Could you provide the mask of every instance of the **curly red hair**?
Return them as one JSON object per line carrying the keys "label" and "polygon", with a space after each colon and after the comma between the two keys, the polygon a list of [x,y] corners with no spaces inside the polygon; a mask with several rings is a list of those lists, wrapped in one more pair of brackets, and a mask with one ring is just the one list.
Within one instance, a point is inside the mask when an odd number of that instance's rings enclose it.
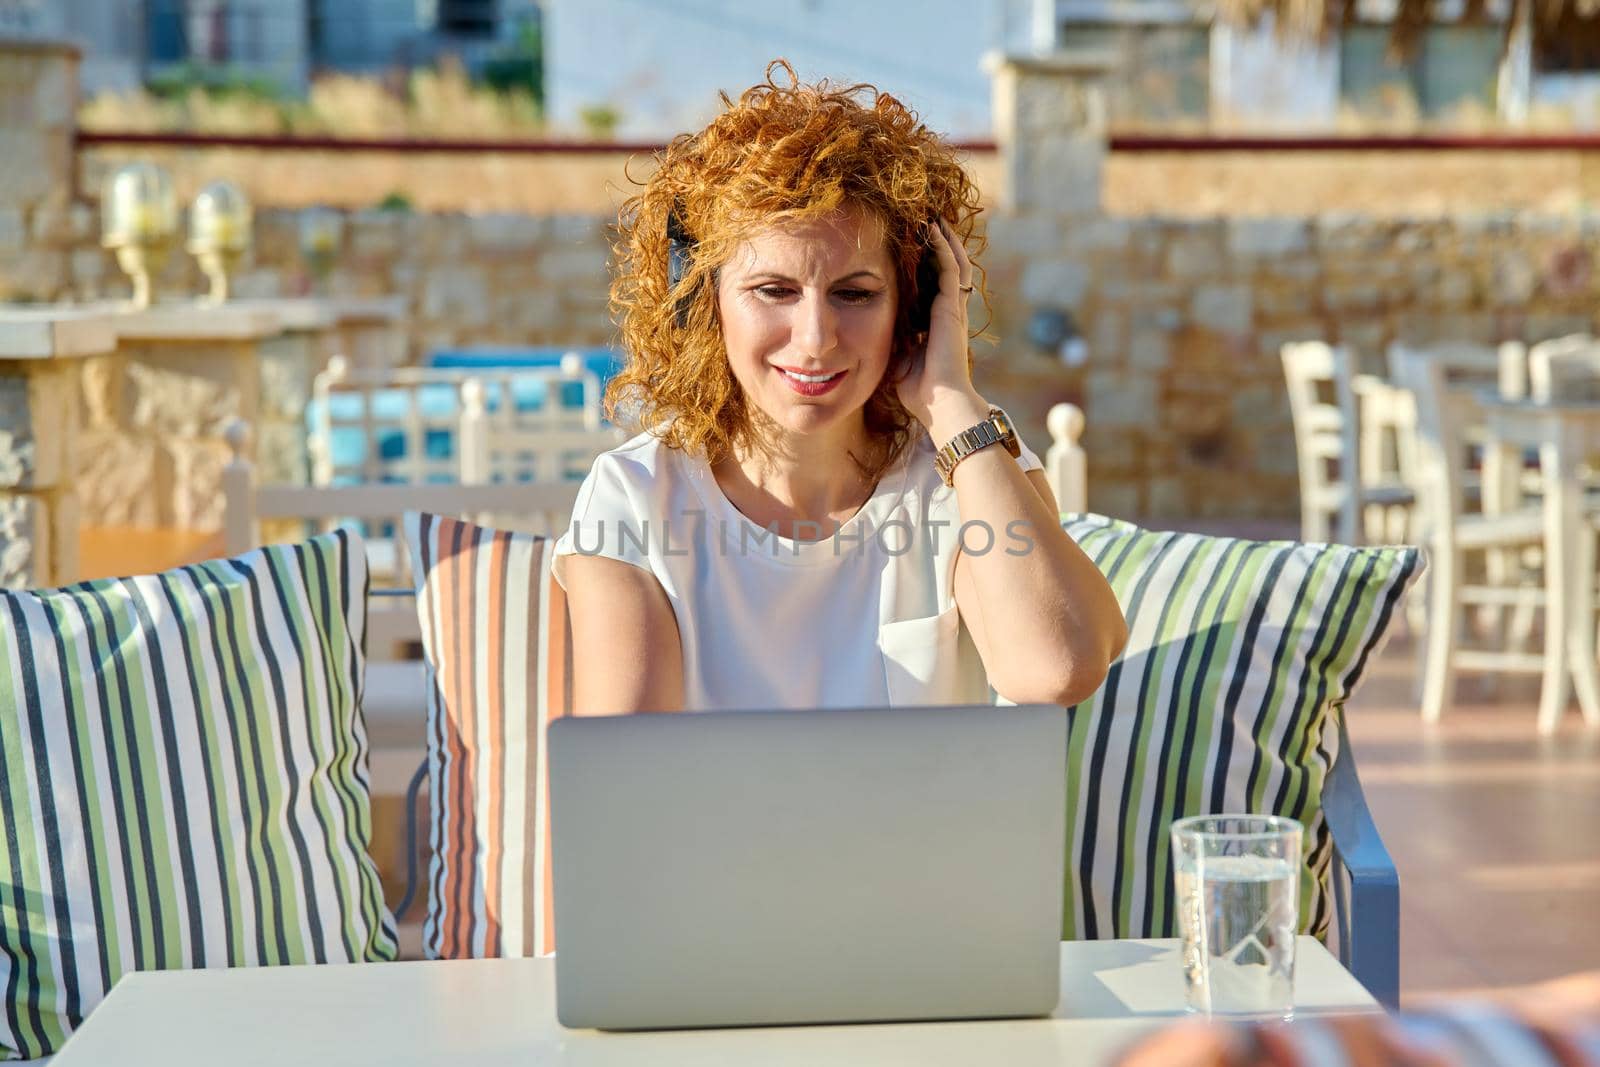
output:
{"label": "curly red hair", "polygon": [[[750,411],[729,366],[716,307],[717,270],[754,228],[815,219],[844,209],[863,209],[881,222],[900,296],[888,372],[865,408],[867,430],[884,447],[862,464],[874,478],[901,456],[919,427],[896,397],[895,384],[922,343],[909,320],[917,295],[916,266],[925,249],[925,225],[944,217],[977,256],[984,244],[974,233],[980,195],[949,144],[930,130],[902,102],[870,85],[801,84],[792,67],[781,58],[768,66],[765,81],[746,90],[736,103],[722,93],[724,112],[698,133],[678,135],[658,158],[659,166],[620,210],[611,301],[628,359],[606,391],[607,414],[615,420],[624,409],[671,446],[717,462],[754,435]],[[692,243],[692,254],[675,292],[668,290],[668,219],[672,216]],[[973,281],[988,306],[980,268]],[[773,80],[777,69],[789,75],[787,86]]]}

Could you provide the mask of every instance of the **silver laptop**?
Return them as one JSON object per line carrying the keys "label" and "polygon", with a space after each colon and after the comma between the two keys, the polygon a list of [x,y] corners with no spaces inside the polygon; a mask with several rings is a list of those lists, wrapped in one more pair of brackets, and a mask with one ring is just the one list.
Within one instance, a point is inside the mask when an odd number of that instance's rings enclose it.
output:
{"label": "silver laptop", "polygon": [[558,1019],[570,1028],[640,1029],[1049,1015],[1057,1006],[1064,853],[1066,711],[1042,705],[663,714],[557,719],[548,733]]}

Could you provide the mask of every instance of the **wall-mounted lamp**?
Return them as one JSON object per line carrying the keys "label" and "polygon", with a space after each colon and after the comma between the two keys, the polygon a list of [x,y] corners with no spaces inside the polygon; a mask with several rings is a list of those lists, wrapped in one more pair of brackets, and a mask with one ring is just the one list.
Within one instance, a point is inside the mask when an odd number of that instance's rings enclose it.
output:
{"label": "wall-mounted lamp", "polygon": [[228,276],[251,244],[253,214],[249,201],[237,187],[226,181],[213,181],[200,191],[190,209],[190,237],[187,250],[196,257],[210,284],[204,303],[219,304],[226,300],[228,293]]}
{"label": "wall-mounted lamp", "polygon": [[1027,333],[1030,341],[1041,353],[1056,357],[1069,367],[1078,367],[1086,362],[1088,353],[1087,346],[1071,313],[1063,308],[1045,307],[1034,310],[1028,321]]}
{"label": "wall-mounted lamp", "polygon": [[131,304],[139,309],[151,304],[151,276],[160,270],[169,255],[178,231],[178,207],[171,180],[166,171],[152,164],[140,162],[123,166],[108,176],[102,188],[102,245],[115,251],[120,268],[131,277],[134,288]]}
{"label": "wall-mounted lamp", "polygon": [[332,208],[317,207],[307,209],[301,213],[299,224],[299,242],[300,250],[312,275],[320,282],[325,281],[336,262],[343,237],[343,215]]}

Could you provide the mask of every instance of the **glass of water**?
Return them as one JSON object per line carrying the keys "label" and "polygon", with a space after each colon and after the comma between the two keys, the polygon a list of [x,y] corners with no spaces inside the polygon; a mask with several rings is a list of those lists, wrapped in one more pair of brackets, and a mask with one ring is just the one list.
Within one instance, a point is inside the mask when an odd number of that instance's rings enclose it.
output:
{"label": "glass of water", "polygon": [[1221,814],[1191,817],[1174,822],[1171,831],[1188,1009],[1211,1016],[1291,1019],[1303,828],[1299,822],[1283,817]]}

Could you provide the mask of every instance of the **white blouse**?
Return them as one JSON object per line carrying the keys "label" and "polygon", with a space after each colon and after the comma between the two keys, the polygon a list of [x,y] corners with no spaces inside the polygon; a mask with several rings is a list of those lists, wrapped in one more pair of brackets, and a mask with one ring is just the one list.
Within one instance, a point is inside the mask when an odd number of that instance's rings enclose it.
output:
{"label": "white blouse", "polygon": [[[814,539],[793,540],[757,526],[729,503],[704,460],[667,447],[646,432],[596,459],[577,497],[571,526],[554,547],[552,573],[564,585],[562,560],[570,554],[602,555],[641,567],[656,577],[672,605],[682,645],[686,707],[694,710],[820,708],[986,703],[991,696],[985,671],[956,608],[952,583],[957,552],[1022,551],[1026,530],[992,530],[978,522],[963,530],[954,490],[944,486],[933,465],[933,446],[925,435],[885,474],[867,504],[834,531],[819,528]],[[1024,446],[1018,462],[1025,471],[1040,468],[1039,459]]]}

